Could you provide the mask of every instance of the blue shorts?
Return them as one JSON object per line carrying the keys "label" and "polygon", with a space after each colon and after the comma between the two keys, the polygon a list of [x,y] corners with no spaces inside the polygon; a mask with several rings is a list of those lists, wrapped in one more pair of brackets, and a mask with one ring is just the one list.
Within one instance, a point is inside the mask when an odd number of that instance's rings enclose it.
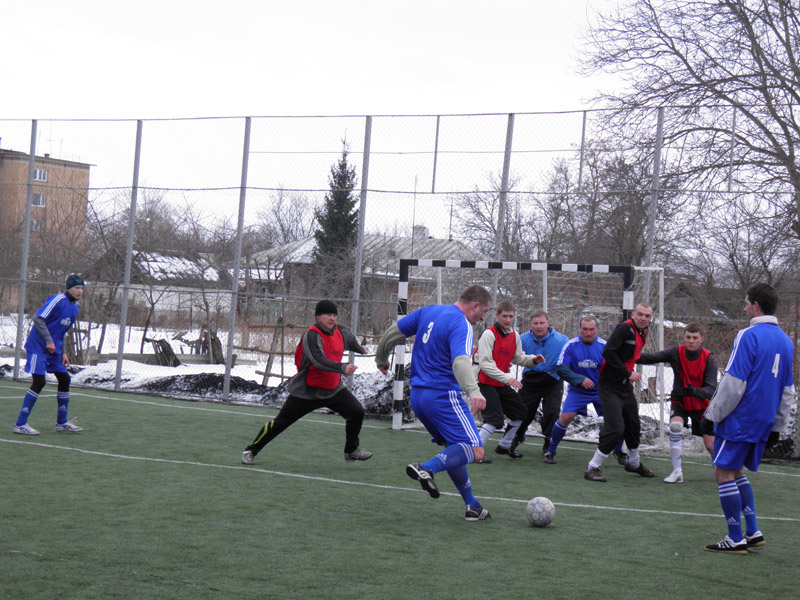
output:
{"label": "blue shorts", "polygon": [[50,353],[45,351],[40,353],[27,352],[27,356],[25,368],[25,372],[34,375],[44,375],[47,373],[66,373],[67,370],[62,361],[62,354],[59,352]]}
{"label": "blue shorts", "polygon": [[602,416],[602,408],[597,396],[587,396],[573,393],[569,391],[562,407],[562,413],[576,413],[585,416],[587,415],[587,408],[589,404],[593,405],[598,416]]}
{"label": "blue shorts", "polygon": [[723,469],[734,471],[739,471],[744,467],[753,472],[757,471],[766,447],[766,442],[762,441],[754,442],[735,442],[716,436],[714,443],[713,464]]}
{"label": "blue shorts", "polygon": [[466,444],[472,447],[479,447],[483,445],[473,418],[467,405],[462,396],[460,389],[446,390],[412,387],[410,397],[411,405],[415,415],[426,428],[431,435],[434,443],[447,446],[460,443]]}

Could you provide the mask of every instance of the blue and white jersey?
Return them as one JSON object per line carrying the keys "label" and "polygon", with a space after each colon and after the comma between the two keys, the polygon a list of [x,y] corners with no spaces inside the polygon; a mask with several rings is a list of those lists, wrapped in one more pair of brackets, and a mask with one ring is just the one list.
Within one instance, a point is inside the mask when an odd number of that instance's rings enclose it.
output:
{"label": "blue and white jersey", "polygon": [[[64,336],[76,320],[79,309],[78,303],[70,301],[65,291],[49,297],[35,315],[44,320],[55,345],[55,354],[59,356],[62,352],[62,344]],[[44,353],[47,342],[42,337],[34,325],[24,345],[25,351],[36,353]]]}
{"label": "blue and white jersey", "polygon": [[[579,336],[569,340],[562,350],[557,361],[558,366],[565,366],[572,370],[576,375],[580,376],[580,382],[569,382],[568,395],[574,395],[584,397],[588,399],[597,400],[597,384],[603,359],[602,354],[606,344],[606,340],[597,336],[592,344],[586,345]],[[586,377],[595,383],[595,388],[591,390],[585,389],[579,385]]]}
{"label": "blue and white jersey", "polygon": [[433,305],[420,308],[399,320],[397,326],[406,337],[416,336],[413,347],[410,374],[410,386],[444,390],[460,389],[453,371],[453,363],[456,357],[463,355],[472,357],[474,332],[473,328],[462,312],[454,303],[450,305]]}
{"label": "blue and white jersey", "polygon": [[[732,352],[724,376],[732,377],[744,391],[734,409],[716,424],[716,434],[728,440],[754,443],[760,440],[766,440],[773,428],[775,418],[785,390],[793,385],[792,371],[794,348],[790,339],[775,322],[765,322],[769,317],[761,317],[762,321],[740,331],[735,339]],[[725,386],[720,385],[718,403],[724,401],[730,387],[727,381]]]}

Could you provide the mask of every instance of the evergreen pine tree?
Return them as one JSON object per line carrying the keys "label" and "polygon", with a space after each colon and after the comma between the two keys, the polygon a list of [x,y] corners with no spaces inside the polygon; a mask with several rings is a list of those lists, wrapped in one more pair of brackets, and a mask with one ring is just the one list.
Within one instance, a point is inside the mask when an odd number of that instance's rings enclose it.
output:
{"label": "evergreen pine tree", "polygon": [[330,191],[326,193],[323,206],[314,212],[319,226],[314,235],[317,244],[314,253],[314,262],[326,276],[330,288],[328,293],[332,296],[345,295],[352,286],[352,274],[357,236],[358,211],[356,207],[357,197],[352,193],[357,183],[355,167],[348,165],[348,146],[344,142],[341,158],[331,167],[329,179]]}

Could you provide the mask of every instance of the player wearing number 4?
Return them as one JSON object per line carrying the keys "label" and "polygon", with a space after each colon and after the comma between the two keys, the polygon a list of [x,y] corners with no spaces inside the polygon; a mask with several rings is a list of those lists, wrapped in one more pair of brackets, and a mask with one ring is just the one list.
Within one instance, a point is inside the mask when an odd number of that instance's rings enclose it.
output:
{"label": "player wearing number 4", "polygon": [[671,394],[671,404],[669,434],[669,449],[673,472],[663,480],[667,483],[683,483],[683,478],[681,458],[682,446],[682,430],[691,421],[692,434],[696,436],[702,436],[704,444],[709,453],[713,452],[714,440],[713,435],[704,435],[700,425],[703,414],[716,388],[718,368],[715,358],[703,345],[705,332],[701,324],[693,322],[687,325],[684,332],[684,344],[666,349],[656,353],[643,353],[637,363],[642,364],[669,363],[673,371],[673,388]]}
{"label": "player wearing number 4", "polygon": [[[778,441],[779,433],[785,425],[795,394],[792,370],[794,349],[791,340],[780,328],[775,315],[779,295],[768,284],[756,284],[747,290],[744,311],[751,325],[737,334],[726,370],[706,411],[703,426],[713,423],[715,436],[713,461],[720,501],[729,531],[724,540],[704,547],[708,551],[735,554],[747,554],[748,548],[763,546],[766,542],[757,524],[753,490],[742,468],[757,471],[765,449]],[[745,530],[742,534],[741,514],[745,516]]]}
{"label": "player wearing number 4", "polygon": [[527,408],[516,392],[522,388],[522,383],[510,374],[511,363],[525,367],[545,361],[542,355],[527,355],[523,352],[519,334],[513,330],[515,308],[510,301],[502,301],[497,306],[495,324],[484,331],[478,343],[478,360],[479,368],[478,381],[480,391],[486,399],[486,408],[482,411],[483,423],[479,431],[484,446],[494,432],[503,427],[505,415],[509,420],[509,425],[495,450],[496,454],[507,455],[516,460],[523,455],[510,447],[522,420],[527,415]]}
{"label": "player wearing number 4", "polygon": [[[473,494],[466,465],[481,460],[484,456],[483,444],[471,414],[485,409],[486,400],[479,390],[472,363],[474,332],[473,325],[482,320],[490,308],[491,296],[485,288],[475,285],[466,289],[455,304],[426,306],[416,310],[401,319],[384,333],[376,351],[376,363],[381,373],[388,374],[390,350],[408,337],[415,336],[410,370],[411,402],[415,415],[431,434],[433,442],[446,447],[438,454],[423,463],[413,463],[406,466],[406,474],[419,482],[422,488],[433,498],[441,496],[433,476],[445,470],[466,503],[466,521],[478,521],[491,518],[488,510],[482,507]],[[469,399],[470,406],[463,400],[462,389]]]}

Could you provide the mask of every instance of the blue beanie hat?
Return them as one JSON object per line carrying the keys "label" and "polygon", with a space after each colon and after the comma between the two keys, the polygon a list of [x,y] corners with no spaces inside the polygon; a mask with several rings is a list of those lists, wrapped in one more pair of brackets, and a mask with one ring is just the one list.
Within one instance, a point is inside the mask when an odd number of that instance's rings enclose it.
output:
{"label": "blue beanie hat", "polygon": [[70,274],[66,281],[66,289],[68,290],[73,287],[78,286],[85,286],[85,282],[79,275],[75,274]]}

